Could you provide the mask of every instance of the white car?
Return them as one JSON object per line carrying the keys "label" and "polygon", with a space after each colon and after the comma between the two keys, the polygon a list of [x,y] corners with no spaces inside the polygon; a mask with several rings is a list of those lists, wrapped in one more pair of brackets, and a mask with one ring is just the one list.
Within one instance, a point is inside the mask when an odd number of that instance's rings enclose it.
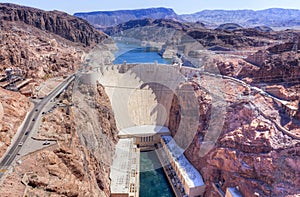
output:
{"label": "white car", "polygon": [[44,141],[43,145],[49,145],[50,143],[50,142],[46,140],[47,141]]}

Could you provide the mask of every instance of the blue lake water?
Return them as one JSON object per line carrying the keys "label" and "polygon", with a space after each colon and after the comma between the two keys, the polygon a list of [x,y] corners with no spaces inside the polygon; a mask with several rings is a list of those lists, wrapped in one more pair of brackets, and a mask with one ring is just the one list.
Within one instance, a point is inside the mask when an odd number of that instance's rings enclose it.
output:
{"label": "blue lake water", "polygon": [[116,54],[116,58],[114,62],[114,64],[122,64],[125,60],[127,64],[128,63],[153,63],[156,61],[160,64],[170,64],[172,60],[168,59],[163,59],[158,53],[158,51],[152,48],[148,47],[138,47],[130,49],[126,48],[124,51],[124,49],[126,46],[118,44],[117,44],[120,49],[121,46],[124,52],[120,52]]}
{"label": "blue lake water", "polygon": [[140,178],[140,192],[139,196],[142,197],[175,197],[171,187],[170,186],[162,168],[161,167],[158,159],[154,151],[151,151],[147,152],[141,152],[140,161],[140,171],[141,169]]}

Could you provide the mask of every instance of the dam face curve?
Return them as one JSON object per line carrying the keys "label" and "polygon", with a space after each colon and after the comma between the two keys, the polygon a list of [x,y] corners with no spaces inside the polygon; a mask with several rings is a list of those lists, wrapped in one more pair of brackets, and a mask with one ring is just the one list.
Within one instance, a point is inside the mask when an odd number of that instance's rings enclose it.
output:
{"label": "dam face curve", "polygon": [[132,127],[146,125],[156,125],[168,127],[169,121],[170,110],[173,98],[176,94],[176,90],[181,83],[185,82],[185,79],[176,67],[173,67],[169,65],[159,64],[127,64],[122,65],[112,65],[101,68],[97,81],[104,86],[107,94],[110,99],[116,120],[117,128],[120,130]]}

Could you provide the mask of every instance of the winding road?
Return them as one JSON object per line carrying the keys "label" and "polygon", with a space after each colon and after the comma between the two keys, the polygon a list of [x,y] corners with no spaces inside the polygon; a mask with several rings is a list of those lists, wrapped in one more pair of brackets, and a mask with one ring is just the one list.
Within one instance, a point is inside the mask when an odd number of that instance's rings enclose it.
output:
{"label": "winding road", "polygon": [[21,150],[22,146],[28,138],[29,134],[36,124],[37,124],[35,120],[37,120],[44,110],[45,106],[53,99],[57,96],[64,90],[65,90],[72,81],[76,78],[76,74],[74,74],[70,76],[51,92],[51,93],[38,103],[37,103],[24,121],[23,126],[19,135],[15,141],[11,146],[2,159],[0,163],[0,180],[8,170],[11,164],[12,164],[20,150]]}

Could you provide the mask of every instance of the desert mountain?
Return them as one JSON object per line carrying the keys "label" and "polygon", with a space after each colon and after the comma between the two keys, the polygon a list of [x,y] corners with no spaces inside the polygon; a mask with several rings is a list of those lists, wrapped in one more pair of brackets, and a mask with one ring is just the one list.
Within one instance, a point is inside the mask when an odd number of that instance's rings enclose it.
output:
{"label": "desert mountain", "polygon": [[258,10],[260,11],[246,10],[205,10],[192,14],[181,15],[180,17],[184,20],[192,22],[200,21],[207,24],[216,25],[220,25],[224,23],[236,23],[240,25],[250,27],[263,25],[273,27],[283,27],[300,26],[300,19],[299,21],[300,14],[300,10],[294,9],[290,9],[270,8],[272,9]]}
{"label": "desert mountain", "polygon": [[11,4],[7,4],[3,3],[5,4],[0,4],[0,17],[4,21],[21,22],[27,25],[35,27],[43,31],[47,31],[53,33],[73,42],[82,43],[87,46],[93,43],[99,43],[106,36],[102,33],[101,33],[95,29],[88,23],[86,21],[59,11],[51,11],[49,12],[33,8]]}
{"label": "desert mountain", "polygon": [[113,26],[132,20],[148,18],[155,19],[162,19],[171,18],[179,20],[179,21],[196,22],[198,21],[203,23],[214,28],[222,24],[227,23],[236,23],[242,26],[247,27],[265,26],[274,27],[287,27],[300,26],[300,10],[294,9],[288,9],[274,8],[256,11],[250,10],[204,10],[196,13],[190,14],[179,15],[175,13],[172,9],[164,8],[150,8],[148,9],[129,10],[109,11],[104,11],[81,13],[75,13],[75,16],[82,18],[86,20],[90,23],[97,27],[103,28],[104,27]]}
{"label": "desert mountain", "polygon": [[59,11],[53,11],[49,12],[33,8],[11,4],[0,4],[0,25],[1,30],[0,51],[0,72],[3,73],[6,68],[16,68],[21,69],[25,77],[32,77],[38,80],[56,76],[60,76],[76,70],[80,64],[82,53],[87,46],[95,45],[108,36],[97,30],[90,24],[83,20]]}
{"label": "desert mountain", "polygon": [[80,18],[82,18],[86,20],[92,24],[97,27],[104,27],[117,25],[131,20],[148,18],[157,19],[176,18],[178,17],[176,13],[171,9],[165,8],[152,8],[148,9],[127,10],[109,11],[101,11],[85,13],[75,13],[74,15]]}

